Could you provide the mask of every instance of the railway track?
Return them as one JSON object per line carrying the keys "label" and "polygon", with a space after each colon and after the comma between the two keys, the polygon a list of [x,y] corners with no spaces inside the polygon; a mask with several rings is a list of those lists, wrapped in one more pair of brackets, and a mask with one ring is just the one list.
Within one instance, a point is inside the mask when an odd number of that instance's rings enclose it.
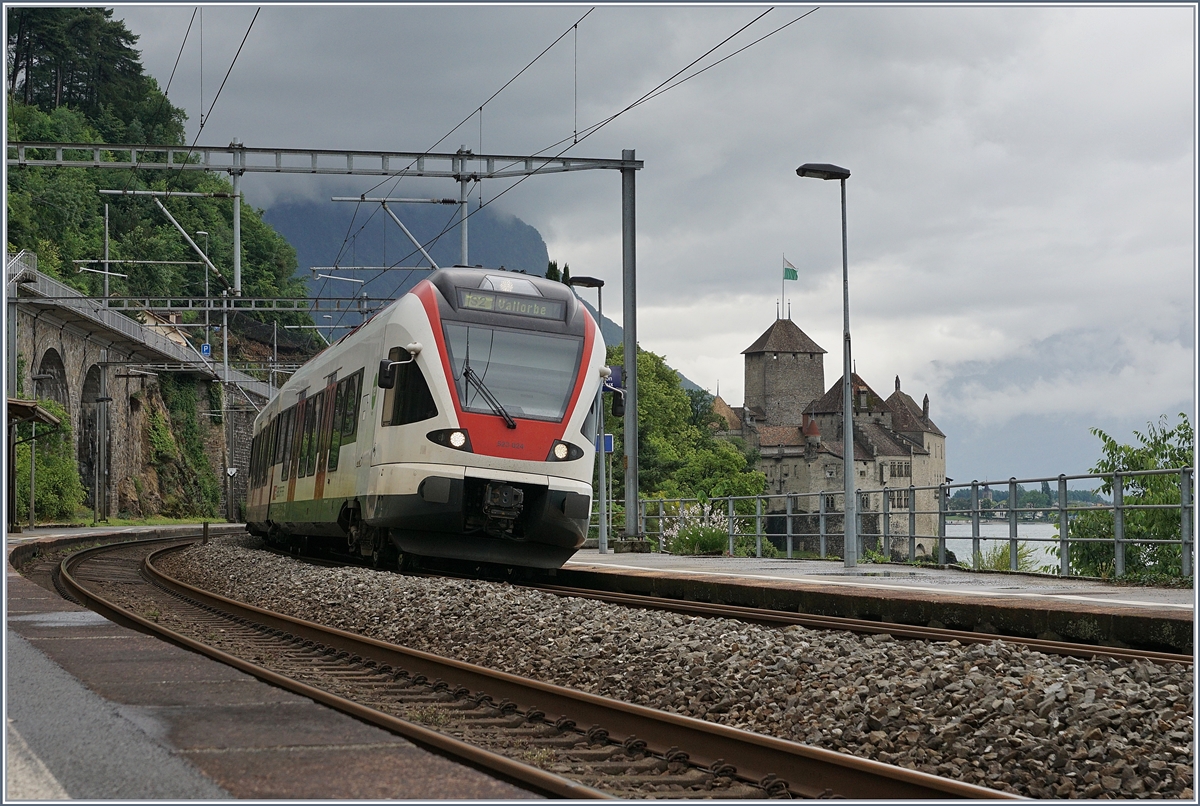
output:
{"label": "railway track", "polygon": [[215,658],[251,674],[550,795],[578,799],[611,798],[712,798],[737,799],[842,797],[860,799],[1014,798],[1011,794],[613,700],[389,644],[249,606],[198,589],[160,573],[154,559],[195,541],[175,539],[102,546],[81,551],[61,561],[59,583],[71,596],[106,615]]}
{"label": "railway track", "polygon": [[982,633],[833,616],[822,616],[741,606],[709,603],[636,594],[616,593],[585,588],[539,584],[526,587],[555,595],[593,599],[607,603],[660,610],[689,615],[726,618],[773,626],[798,625],[813,629],[840,630],[870,634],[886,633],[896,638],[932,641],[957,641],[964,644],[989,643],[996,640],[1023,645],[1043,653],[1077,657],[1100,657],[1124,660],[1146,660],[1158,663],[1194,664],[1192,656],[1171,653]]}

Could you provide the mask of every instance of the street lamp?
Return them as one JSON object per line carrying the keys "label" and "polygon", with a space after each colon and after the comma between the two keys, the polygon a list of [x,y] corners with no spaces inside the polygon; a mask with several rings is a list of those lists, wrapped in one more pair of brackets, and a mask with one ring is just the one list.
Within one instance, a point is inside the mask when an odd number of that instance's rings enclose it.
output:
{"label": "street lamp", "polygon": [[846,568],[857,567],[857,534],[853,442],[852,386],[851,377],[852,370],[849,316],[846,205],[846,179],[851,175],[850,171],[837,165],[807,163],[796,169],[797,176],[827,180],[840,180],[841,190],[843,279],[844,323],[843,368],[843,443],[844,465],[844,562]]}
{"label": "street lamp", "polygon": [[[607,498],[605,472],[606,444],[604,422],[603,394],[605,384],[602,378],[595,401],[598,428],[597,451],[599,501],[598,518],[598,552],[606,555],[608,534],[607,521]],[[605,283],[601,279],[584,276],[570,277],[568,282],[572,286],[580,286],[598,289],[598,305],[597,309],[599,320],[603,322],[602,309],[602,289]]]}
{"label": "street lamp", "polygon": [[[31,423],[30,458],[30,487],[29,510],[29,529],[35,528],[35,500],[36,450],[36,419]],[[51,374],[35,374],[31,376],[33,397],[37,401],[37,381],[42,380],[48,380],[55,377]]]}
{"label": "street lamp", "polygon": [[204,343],[209,344],[209,338],[210,322],[209,318],[211,305],[209,298],[209,281],[208,256],[208,239],[209,233],[205,231],[197,231],[195,234],[199,236],[203,235],[205,240],[204,253],[205,259],[205,297],[206,301],[205,316],[205,334]]}

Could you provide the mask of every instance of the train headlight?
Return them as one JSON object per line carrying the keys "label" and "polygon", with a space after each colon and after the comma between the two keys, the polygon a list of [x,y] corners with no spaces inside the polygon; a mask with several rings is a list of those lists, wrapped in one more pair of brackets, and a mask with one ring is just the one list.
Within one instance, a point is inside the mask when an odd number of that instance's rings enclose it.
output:
{"label": "train headlight", "polygon": [[472,448],[468,432],[463,429],[443,429],[429,432],[426,438],[435,443],[447,447],[468,452],[472,452]]}
{"label": "train headlight", "polygon": [[585,451],[577,446],[557,439],[552,445],[546,461],[572,461],[583,457]]}

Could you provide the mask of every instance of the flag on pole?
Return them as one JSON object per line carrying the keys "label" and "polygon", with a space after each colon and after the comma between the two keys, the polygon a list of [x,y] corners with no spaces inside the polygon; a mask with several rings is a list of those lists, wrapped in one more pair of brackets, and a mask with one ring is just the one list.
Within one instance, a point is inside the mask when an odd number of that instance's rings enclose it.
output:
{"label": "flag on pole", "polygon": [[783,280],[798,280],[798,273],[796,267],[784,258],[783,261]]}

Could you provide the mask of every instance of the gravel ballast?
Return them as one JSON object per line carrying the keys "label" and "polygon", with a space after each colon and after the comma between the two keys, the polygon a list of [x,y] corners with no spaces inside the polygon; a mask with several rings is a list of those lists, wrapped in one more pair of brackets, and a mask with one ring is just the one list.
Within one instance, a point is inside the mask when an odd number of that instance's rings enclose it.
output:
{"label": "gravel ballast", "polygon": [[785,629],[621,607],[583,599],[565,598],[491,582],[416,578],[352,567],[327,569],[266,552],[256,537],[222,537],[160,560],[161,569],[184,581],[249,604],[424,651],[592,693],[1032,797],[1055,798],[1193,798],[1193,671],[1186,665],[1059,657],[996,641],[989,644],[930,643],[791,626]]}

